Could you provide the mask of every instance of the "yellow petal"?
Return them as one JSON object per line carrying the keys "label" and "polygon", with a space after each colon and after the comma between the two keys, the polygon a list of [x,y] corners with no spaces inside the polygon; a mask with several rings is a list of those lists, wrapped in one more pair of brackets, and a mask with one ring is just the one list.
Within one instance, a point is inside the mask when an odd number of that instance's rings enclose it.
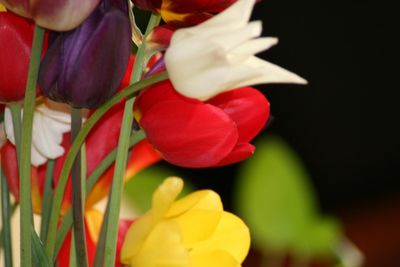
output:
{"label": "yellow petal", "polygon": [[200,210],[195,209],[187,212],[178,217],[170,219],[178,224],[182,233],[183,240],[185,244],[189,244],[206,240],[212,236],[216,229],[223,213],[222,211],[218,211]]}
{"label": "yellow petal", "polygon": [[223,206],[220,198],[218,194],[213,191],[209,190],[201,190],[190,194],[184,198],[180,199],[172,204],[166,215],[167,218],[170,218],[178,216],[186,212],[190,209],[198,209],[214,211],[223,211]]}
{"label": "yellow petal", "polygon": [[85,220],[90,238],[95,243],[97,243],[101,227],[103,220],[103,214],[99,211],[95,209],[89,209],[85,211]]}
{"label": "yellow petal", "polygon": [[240,218],[228,212],[224,212],[218,225],[213,235],[207,240],[203,242],[199,242],[194,244],[190,247],[191,251],[191,255],[200,257],[205,254],[209,253],[209,251],[213,251],[222,250],[228,252],[239,263],[243,262],[248,253],[250,245],[250,235],[248,227],[244,223]]}
{"label": "yellow petal", "polygon": [[159,217],[163,217],[182,190],[183,188],[183,180],[177,177],[169,177],[161,184],[153,194],[152,205],[152,211],[154,216],[158,218]]}
{"label": "yellow petal", "polygon": [[6,12],[6,8],[1,4],[0,5],[0,12]]}
{"label": "yellow petal", "polygon": [[221,200],[218,194],[210,190],[202,190],[193,193],[173,203],[170,208],[165,217],[172,220],[176,221],[180,227],[185,245],[195,242],[202,241],[210,237],[216,228],[223,212],[223,208]]}
{"label": "yellow petal", "polygon": [[136,256],[129,259],[125,258],[123,254],[121,254],[121,261],[124,263],[128,262],[133,267],[190,267],[190,260],[188,252],[183,245],[179,228],[175,223],[168,221],[164,221],[156,226],[148,237],[140,251]]}
{"label": "yellow petal", "polygon": [[182,190],[183,186],[183,180],[176,177],[169,177],[156,190],[153,195],[153,201],[152,209],[140,218],[128,229],[123,245],[121,253],[121,258],[128,259],[136,256],[148,236],[153,230],[153,229],[163,218],[166,212]]}
{"label": "yellow petal", "polygon": [[224,251],[218,250],[220,251],[212,251],[206,254],[199,255],[192,257],[191,258],[191,267],[240,267],[240,263],[236,261],[234,257],[233,257],[228,253]]}
{"label": "yellow petal", "polygon": [[130,227],[126,233],[121,251],[121,262],[125,263],[129,263],[129,259],[133,258],[138,254],[146,239],[153,229],[155,225],[154,218],[151,213],[147,213],[134,222]]}

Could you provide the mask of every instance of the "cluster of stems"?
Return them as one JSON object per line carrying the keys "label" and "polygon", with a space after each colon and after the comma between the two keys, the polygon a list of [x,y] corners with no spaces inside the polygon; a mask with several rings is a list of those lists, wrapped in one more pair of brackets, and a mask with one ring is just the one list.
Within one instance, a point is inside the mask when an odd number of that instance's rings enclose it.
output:
{"label": "cluster of stems", "polygon": [[[20,232],[20,261],[22,267],[41,266],[54,266],[59,252],[68,232],[73,229],[73,241],[71,247],[71,262],[83,267],[88,266],[88,260],[85,242],[84,211],[85,195],[89,193],[103,173],[115,162],[115,169],[107,206],[95,253],[94,266],[113,266],[115,261],[119,214],[123,185],[123,178],[127,163],[128,154],[133,145],[143,138],[143,134],[140,130],[132,132],[134,98],[141,89],[169,78],[166,72],[154,75],[146,79],[142,77],[150,55],[146,48],[145,38],[139,46],[131,79],[131,85],[116,94],[101,106],[82,124],[82,113],[80,109],[71,108],[71,131],[72,145],[68,151],[56,188],[53,183],[54,160],[49,160],[47,165],[45,186],[43,191],[40,233],[36,232],[33,221],[31,190],[31,150],[33,117],[35,106],[37,80],[40,64],[40,58],[44,36],[44,30],[36,25],[35,30],[24,103],[12,103],[8,104],[12,114],[16,144],[18,165],[20,181]],[[86,178],[86,170],[85,139],[95,125],[105,113],[122,100],[126,101],[118,145],[113,151],[109,153],[90,175]],[[3,173],[1,171],[1,215],[2,219],[1,242],[5,257],[5,267],[13,266],[11,224],[11,217],[17,204],[11,203],[9,189]],[[61,218],[61,206],[68,179],[72,175],[73,193],[72,208]],[[159,24],[161,18],[157,15],[152,15],[147,28],[145,36],[149,34],[153,28]],[[23,107],[24,112],[21,121],[21,111]]]}

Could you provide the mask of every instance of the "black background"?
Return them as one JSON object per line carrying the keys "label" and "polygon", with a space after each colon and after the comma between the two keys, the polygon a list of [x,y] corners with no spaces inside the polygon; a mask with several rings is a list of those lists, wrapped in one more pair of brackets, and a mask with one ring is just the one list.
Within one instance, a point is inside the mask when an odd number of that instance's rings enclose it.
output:
{"label": "black background", "polygon": [[[394,52],[391,48],[396,30],[391,29],[395,24],[389,8],[384,2],[371,2],[359,0],[336,1],[298,0],[265,0],[258,4],[254,12],[253,19],[263,20],[264,36],[277,36],[280,41],[277,46],[259,55],[263,58],[293,71],[309,80],[309,86],[283,85],[266,85],[258,86],[271,102],[271,112],[275,119],[270,127],[262,135],[279,134],[293,147],[303,160],[310,173],[323,210],[328,211],[371,201],[400,193],[400,186],[398,166],[400,161],[399,147],[398,115],[398,100],[394,93],[399,88],[396,81],[396,69],[390,62],[394,62]],[[202,170],[176,169],[185,177],[189,177],[199,187],[211,187],[223,194],[228,208],[230,208],[232,195],[231,187],[237,166]]]}

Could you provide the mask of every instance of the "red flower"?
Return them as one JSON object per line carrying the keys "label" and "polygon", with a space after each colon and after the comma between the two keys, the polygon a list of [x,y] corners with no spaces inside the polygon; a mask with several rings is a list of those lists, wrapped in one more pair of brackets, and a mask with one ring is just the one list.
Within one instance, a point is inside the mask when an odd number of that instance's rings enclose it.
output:
{"label": "red flower", "polygon": [[34,25],[28,20],[7,12],[0,12],[0,50],[2,54],[0,62],[0,101],[4,101],[8,102],[20,100],[24,98],[26,84],[29,64],[31,55],[31,46],[33,38],[33,29]]}
{"label": "red flower", "polygon": [[259,132],[264,126],[269,116],[269,103],[265,97],[255,89],[247,87],[223,93],[205,102],[187,98],[177,93],[170,82],[166,81],[155,85],[141,92],[136,100],[134,108],[135,116],[140,125],[146,133],[148,139],[167,161],[180,166],[198,168],[225,165],[241,161],[253,154],[255,147],[249,143]]}
{"label": "red flower", "polygon": [[213,13],[221,12],[237,0],[133,0],[135,5],[142,9],[158,13],[162,16],[163,20],[165,21],[170,25],[177,27],[197,25],[211,17]]}

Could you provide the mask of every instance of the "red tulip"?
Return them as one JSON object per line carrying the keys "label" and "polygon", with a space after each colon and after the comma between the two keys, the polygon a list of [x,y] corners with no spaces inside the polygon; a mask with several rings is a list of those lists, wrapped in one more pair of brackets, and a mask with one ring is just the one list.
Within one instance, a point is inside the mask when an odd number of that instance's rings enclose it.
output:
{"label": "red tulip", "polygon": [[2,54],[0,62],[0,101],[10,102],[14,101],[18,101],[24,98],[26,84],[31,53],[31,48],[33,37],[33,23],[28,20],[7,12],[0,12],[0,50]]}
{"label": "red tulip", "polygon": [[160,14],[164,20],[170,25],[177,27],[196,25],[206,20],[212,16],[212,13],[220,12],[236,1],[237,0],[133,0],[135,5],[142,9],[152,11]]}
{"label": "red tulip", "polygon": [[247,87],[220,94],[206,102],[202,102],[198,100],[187,98],[177,93],[170,82],[166,81],[155,85],[141,92],[136,100],[134,108],[135,116],[140,125],[144,130],[150,143],[158,150],[164,159],[179,166],[199,168],[224,165],[238,162],[245,159],[253,154],[255,147],[249,143],[264,126],[269,116],[269,103],[265,97],[255,89]]}

